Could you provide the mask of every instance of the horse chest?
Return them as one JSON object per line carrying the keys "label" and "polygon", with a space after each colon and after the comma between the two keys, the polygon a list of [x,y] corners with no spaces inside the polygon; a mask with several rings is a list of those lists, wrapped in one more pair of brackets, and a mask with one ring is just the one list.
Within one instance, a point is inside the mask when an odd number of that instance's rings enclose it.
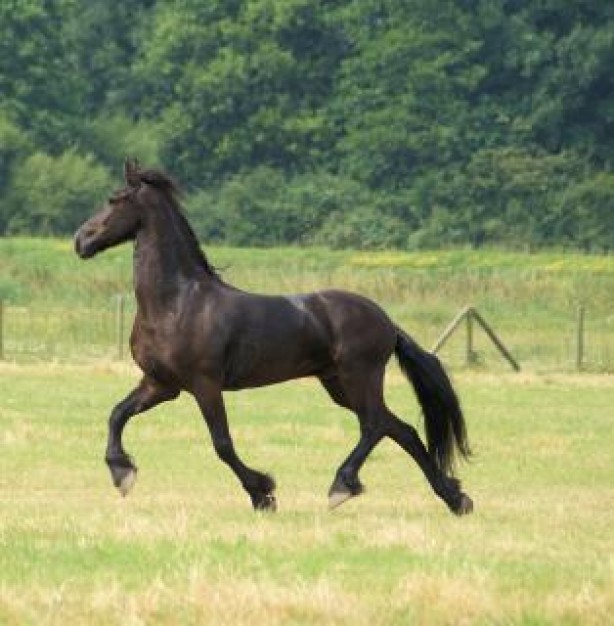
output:
{"label": "horse chest", "polygon": [[176,337],[181,336],[172,324],[152,324],[136,319],[131,339],[132,353],[135,361],[144,372],[159,380],[178,379],[177,375],[190,352],[188,339],[178,342]]}

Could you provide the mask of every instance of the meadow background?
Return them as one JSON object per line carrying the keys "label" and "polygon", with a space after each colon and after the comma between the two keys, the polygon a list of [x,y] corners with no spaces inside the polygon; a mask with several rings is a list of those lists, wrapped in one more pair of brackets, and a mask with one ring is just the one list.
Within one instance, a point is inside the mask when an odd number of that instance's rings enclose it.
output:
{"label": "meadow background", "polygon": [[[264,293],[300,293],[334,286],[365,294],[381,304],[395,320],[427,348],[431,348],[455,315],[466,305],[475,306],[499,335],[523,369],[531,371],[572,371],[576,369],[578,307],[585,307],[584,350],[583,369],[594,372],[614,371],[614,256],[565,251],[519,252],[500,250],[463,248],[428,251],[359,251],[304,247],[243,248],[215,246],[206,249],[210,261],[219,268],[225,280],[242,289]],[[72,251],[73,244],[69,239],[0,238],[0,298],[4,303],[3,341],[5,358],[21,362],[40,360],[87,362],[92,359],[128,357],[127,343],[134,306],[132,294],[132,263],[130,247],[116,248],[85,264]],[[509,367],[479,328],[474,329],[475,366],[504,371]],[[465,330],[462,326],[440,352],[447,364],[460,366],[466,363]],[[123,339],[118,347],[118,296],[124,296]]]}
{"label": "meadow background", "polygon": [[[228,411],[238,450],[249,462],[276,475],[280,508],[276,515],[256,515],[234,477],[216,458],[194,403],[188,396],[133,419],[124,438],[140,469],[136,489],[124,500],[115,492],[102,459],[109,411],[139,379],[128,357],[118,360],[115,330],[116,295],[131,292],[131,257],[129,247],[112,250],[91,262],[78,261],[68,239],[0,239],[0,287],[4,303],[5,355],[0,372],[0,624],[154,624],[438,624],[599,625],[607,623],[614,609],[614,477],[610,346],[614,269],[611,257],[551,252],[535,254],[463,249],[415,253],[331,251],[316,248],[242,249],[215,247],[206,251],[228,280],[239,287],[277,294],[337,285],[374,296],[420,343],[429,347],[458,310],[468,303],[477,307],[500,334],[523,368],[514,374],[476,329],[477,364],[465,367],[463,332],[451,339],[441,353],[462,399],[475,458],[458,471],[477,507],[474,515],[457,519],[433,496],[417,467],[393,444],[383,441],[362,470],[366,494],[329,513],[326,495],[336,469],[357,439],[356,419],[334,405],[313,380],[226,395]],[[391,408],[423,430],[411,388],[392,364],[385,385]],[[582,302],[587,308],[587,355],[584,373],[574,372],[573,349],[576,308]]]}

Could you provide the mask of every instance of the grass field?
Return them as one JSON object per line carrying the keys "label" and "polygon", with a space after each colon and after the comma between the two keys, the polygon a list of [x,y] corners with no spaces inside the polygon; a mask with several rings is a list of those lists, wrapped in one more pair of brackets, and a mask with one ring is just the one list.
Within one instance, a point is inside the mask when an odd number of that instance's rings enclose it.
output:
{"label": "grass field", "polygon": [[[295,293],[333,287],[359,292],[376,300],[423,345],[430,348],[460,309],[473,304],[497,331],[523,368],[529,371],[572,371],[575,366],[578,305],[586,307],[585,369],[595,372],[614,372],[614,256],[595,256],[564,252],[531,254],[493,250],[460,250],[408,252],[371,252],[333,251],[315,248],[243,249],[218,247],[206,250],[212,262],[221,269],[226,280],[240,288],[263,293]],[[119,353],[116,322],[117,294],[132,293],[131,246],[116,248],[85,264],[76,257],[69,240],[0,238],[0,300],[4,301],[4,356],[10,361],[56,360],[70,363],[114,358]],[[475,346],[480,364],[503,371],[508,367],[480,332],[475,332]],[[446,362],[459,365],[465,360],[464,339],[461,332],[443,349]],[[124,346],[129,329],[132,300],[127,301]]]}
{"label": "grass field", "polygon": [[[126,432],[126,446],[140,465],[139,482],[126,500],[115,493],[102,460],[108,411],[136,382],[136,372],[125,364],[101,363],[89,366],[0,364],[0,623],[4,626],[78,624],[98,625],[307,624],[405,625],[411,624],[602,625],[614,614],[614,430],[612,426],[613,377],[455,372],[455,382],[464,403],[476,459],[459,472],[477,507],[473,516],[455,519],[431,493],[419,471],[399,449],[384,441],[371,456],[362,473],[368,493],[329,513],[325,495],[336,468],[354,443],[357,429],[352,416],[335,407],[311,381],[228,395],[227,401],[237,448],[253,466],[271,471],[278,480],[278,514],[253,514],[247,498],[228,470],[216,458],[193,402],[188,397],[133,419]],[[390,403],[403,417],[417,423],[417,407],[408,385],[393,367],[386,386]]]}

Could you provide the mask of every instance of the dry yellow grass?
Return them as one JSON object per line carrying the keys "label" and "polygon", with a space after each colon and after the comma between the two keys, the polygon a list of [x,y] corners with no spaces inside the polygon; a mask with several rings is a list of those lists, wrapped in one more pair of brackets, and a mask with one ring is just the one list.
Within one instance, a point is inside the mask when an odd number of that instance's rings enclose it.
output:
{"label": "dry yellow grass", "polygon": [[[606,625],[614,611],[614,435],[611,426],[612,376],[455,374],[455,381],[463,398],[476,458],[460,472],[477,505],[475,515],[457,520],[431,494],[417,468],[391,443],[380,445],[362,471],[368,493],[331,513],[326,508],[326,491],[336,467],[354,443],[356,426],[310,382],[228,396],[229,412],[239,451],[254,465],[271,470],[278,478],[280,510],[275,516],[252,514],[246,496],[214,455],[193,403],[187,397],[135,419],[127,431],[127,445],[138,461],[141,471],[134,493],[124,500],[114,493],[101,460],[108,411],[137,378],[135,369],[111,363],[85,367],[0,365],[0,625],[101,625],[231,624],[375,625],[540,624]],[[406,382],[394,370],[388,378],[389,397],[397,412],[416,423],[418,411]]]}

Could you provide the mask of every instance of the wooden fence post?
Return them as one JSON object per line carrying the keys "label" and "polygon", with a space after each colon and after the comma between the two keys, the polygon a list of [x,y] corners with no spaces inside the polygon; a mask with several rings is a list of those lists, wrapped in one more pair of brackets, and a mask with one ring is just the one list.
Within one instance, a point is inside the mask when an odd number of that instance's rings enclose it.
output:
{"label": "wooden fence post", "polygon": [[474,309],[472,309],[473,316],[494,344],[499,350],[501,354],[508,362],[515,371],[520,371],[520,366],[513,357],[491,327],[486,322],[482,316]]}
{"label": "wooden fence post", "polygon": [[579,305],[577,311],[576,345],[576,355],[575,364],[578,371],[582,370],[584,357],[584,339],[585,317],[585,308],[583,305]]}
{"label": "wooden fence post", "polygon": [[460,325],[463,320],[465,320],[467,333],[466,340],[466,360],[469,365],[475,363],[476,359],[476,355],[473,349],[473,322],[475,321],[484,331],[497,348],[502,355],[509,363],[515,371],[520,371],[520,367],[506,347],[493,330],[475,308],[469,306],[465,306],[454,319],[442,334],[431,350],[435,355]]}
{"label": "wooden fence post", "polygon": [[4,302],[0,298],[0,360],[4,360]]}
{"label": "wooden fence post", "polygon": [[118,294],[117,298],[116,317],[117,345],[118,351],[117,350],[118,359],[122,361],[124,354],[124,320],[125,298],[123,294]]}
{"label": "wooden fence post", "polygon": [[431,352],[436,353],[440,350],[457,328],[468,315],[471,311],[471,307],[467,306],[458,313],[458,314],[444,331],[433,347],[432,346]]}
{"label": "wooden fence post", "polygon": [[466,364],[470,366],[476,363],[477,357],[474,351],[473,346],[473,309],[469,309],[465,317],[466,321]]}

